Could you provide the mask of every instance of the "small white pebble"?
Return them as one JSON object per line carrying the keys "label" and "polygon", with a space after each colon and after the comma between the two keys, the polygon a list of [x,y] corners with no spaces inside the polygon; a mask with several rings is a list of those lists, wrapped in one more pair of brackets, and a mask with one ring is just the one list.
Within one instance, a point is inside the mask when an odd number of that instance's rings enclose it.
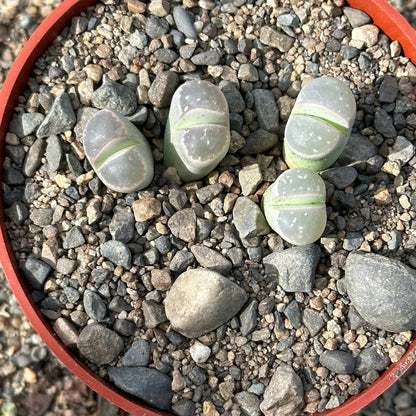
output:
{"label": "small white pebble", "polygon": [[195,342],[190,348],[190,354],[192,358],[197,364],[201,364],[206,362],[208,359],[211,353],[211,349],[207,346],[199,342]]}

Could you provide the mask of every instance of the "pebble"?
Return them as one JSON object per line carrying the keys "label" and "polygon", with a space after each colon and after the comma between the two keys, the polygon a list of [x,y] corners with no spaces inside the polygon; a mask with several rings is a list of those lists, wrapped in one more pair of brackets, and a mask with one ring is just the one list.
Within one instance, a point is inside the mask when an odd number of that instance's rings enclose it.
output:
{"label": "pebble", "polygon": [[254,98],[255,108],[257,115],[257,119],[260,128],[269,132],[273,133],[277,133],[279,128],[279,111],[272,91],[263,89],[255,89],[252,93]]}
{"label": "pebble", "polygon": [[160,202],[156,198],[152,197],[146,197],[133,202],[132,207],[134,215],[134,219],[138,222],[142,222],[150,220],[159,216],[161,212],[162,207]]}
{"label": "pebble", "polygon": [[49,112],[36,131],[36,135],[38,138],[42,138],[62,133],[73,128],[76,122],[76,118],[69,95],[66,93],[62,93],[61,95],[57,96]]}
{"label": "pebble", "polygon": [[22,224],[29,216],[29,211],[25,204],[23,202],[19,201],[14,201],[10,208],[6,208],[5,212],[6,214],[14,224]]}
{"label": "pebble", "polygon": [[132,260],[132,255],[130,250],[127,245],[119,241],[111,240],[101,244],[100,249],[102,255],[109,260],[115,264],[123,267],[126,269],[130,269]]}
{"label": "pebble", "polygon": [[286,292],[311,292],[314,284],[315,276],[315,271],[321,255],[321,250],[317,244],[308,244],[310,245],[297,246],[278,252],[274,252],[270,254],[263,259],[263,263],[265,266],[265,274],[277,277],[280,285]]}
{"label": "pebble", "polygon": [[173,393],[171,389],[171,381],[170,377],[153,368],[139,367],[109,367],[108,371],[108,375],[110,379],[116,386],[130,394],[134,395],[149,404],[159,409],[166,410],[170,410]]}
{"label": "pebble", "polygon": [[209,50],[211,51],[202,52],[193,56],[191,60],[193,64],[202,66],[205,65],[218,65],[220,62],[220,57],[219,53],[215,50]]}
{"label": "pebble", "polygon": [[294,38],[283,33],[275,30],[268,26],[262,26],[260,30],[260,42],[267,46],[270,46],[276,48],[281,52],[287,52],[293,45],[295,41]]}
{"label": "pebble", "polygon": [[186,250],[179,250],[174,256],[170,263],[169,268],[170,270],[174,272],[181,273],[185,271],[194,261],[195,260],[194,255],[190,252]]}
{"label": "pebble", "polygon": [[230,280],[218,273],[205,269],[192,269],[182,274],[176,279],[166,297],[165,301],[166,315],[174,329],[189,338],[195,338],[207,333],[217,328],[234,316],[241,308],[248,298],[244,290]]}
{"label": "pebble", "polygon": [[260,400],[255,394],[248,392],[243,391],[238,393],[233,397],[235,401],[243,412],[248,416],[261,416],[260,405]]}
{"label": "pebble", "polygon": [[377,108],[375,115],[374,125],[378,132],[387,138],[391,138],[397,136],[397,132],[394,126],[393,119],[385,110],[381,108]]}
{"label": "pebble", "polygon": [[341,167],[336,167],[328,169],[324,171],[320,174],[323,179],[331,183],[338,189],[344,189],[348,186],[353,184],[356,179],[358,174],[356,169],[351,166],[339,166]]}
{"label": "pebble", "polygon": [[289,320],[293,327],[297,329],[301,327],[302,323],[302,313],[299,306],[298,302],[296,300],[292,300],[286,307],[283,313]]}
{"label": "pebble", "polygon": [[210,356],[211,354],[211,349],[207,346],[197,341],[190,347],[190,354],[193,360],[198,364],[202,364],[206,362]]}
{"label": "pebble", "polygon": [[221,87],[221,89],[227,101],[229,108],[230,113],[242,113],[245,108],[245,102],[238,88],[231,82],[227,82],[226,84]]}
{"label": "pebble", "polygon": [[348,7],[344,7],[343,11],[347,18],[353,28],[363,26],[371,22],[371,18],[369,15],[362,11],[358,9]]}
{"label": "pebble", "polygon": [[366,162],[377,154],[377,148],[368,138],[357,133],[352,133],[346,146],[344,150],[339,159],[339,163],[343,165],[350,165],[356,168],[360,172],[364,172],[369,164]]}
{"label": "pebble", "polygon": [[193,401],[188,399],[182,399],[176,403],[172,405],[172,410],[175,415],[182,416],[194,416],[195,414],[195,405]]}
{"label": "pebble", "polygon": [[245,155],[250,155],[265,152],[270,149],[277,144],[278,140],[278,135],[274,134],[262,129],[258,129],[252,133],[247,137],[246,142],[244,146],[241,150],[241,153]]}
{"label": "pebble", "polygon": [[170,9],[170,5],[168,1],[164,0],[153,0],[148,4],[147,8],[148,12],[153,15],[160,17],[164,17],[169,14]]}
{"label": "pebble", "polygon": [[154,301],[150,300],[147,300],[143,302],[142,308],[145,322],[145,326],[150,329],[156,328],[160,324],[167,321],[166,317],[165,310],[164,306]]}
{"label": "pebble", "polygon": [[303,312],[303,322],[312,337],[316,336],[324,326],[325,322],[323,318],[319,312],[309,308],[305,308]]}
{"label": "pebble", "polygon": [[47,278],[52,270],[50,266],[41,260],[36,258],[32,256],[29,256],[23,265],[22,270],[29,283],[37,290],[41,290]]}
{"label": "pebble", "polygon": [[243,81],[254,82],[258,81],[259,80],[259,76],[257,68],[254,65],[250,64],[241,64],[241,65],[238,71],[238,79]]}
{"label": "pebble", "polygon": [[354,372],[357,376],[362,376],[372,371],[382,371],[390,364],[390,360],[388,356],[380,351],[379,351],[377,347],[370,347],[362,350],[356,358],[356,366]]}
{"label": "pebble", "polygon": [[59,258],[58,259],[56,265],[56,271],[59,273],[63,274],[68,275],[75,271],[77,264],[76,260],[70,259],[63,257]]}
{"label": "pebble", "polygon": [[270,230],[266,220],[259,206],[247,197],[240,197],[236,199],[233,210],[233,222],[241,238],[244,239],[255,237],[267,234]]}
{"label": "pebble", "polygon": [[151,272],[151,282],[153,286],[156,290],[165,291],[169,290],[171,286],[172,282],[171,276],[167,270],[153,269]]}
{"label": "pebble", "polygon": [[219,273],[228,273],[232,268],[232,263],[227,259],[223,255],[217,251],[206,246],[197,244],[191,247],[191,251],[195,258],[202,267],[215,271]]}
{"label": "pebble", "polygon": [[258,302],[255,298],[251,298],[248,303],[242,311],[239,316],[240,324],[240,331],[242,335],[246,336],[253,332],[257,325],[257,314]]}
{"label": "pebble", "polygon": [[159,39],[165,34],[169,32],[169,23],[164,19],[159,18],[155,16],[151,16],[147,19],[145,29],[147,35],[152,39]]}
{"label": "pebble", "polygon": [[73,226],[67,233],[64,239],[63,243],[63,247],[66,251],[67,250],[79,247],[85,243],[85,237],[84,237],[80,228],[76,226]]}
{"label": "pebble", "polygon": [[99,109],[107,108],[116,111],[122,115],[127,116],[131,115],[136,111],[137,105],[137,101],[136,94],[131,89],[124,85],[119,83],[108,80],[108,81],[94,91],[91,97],[91,102],[93,106]]}
{"label": "pebble", "polygon": [[122,338],[115,332],[101,324],[93,323],[84,327],[80,333],[77,342],[77,346],[80,353],[82,355],[96,365],[100,365],[109,364],[117,358],[124,348],[124,343]]}
{"label": "pebble", "polygon": [[40,227],[45,227],[51,224],[53,215],[53,210],[49,208],[39,208],[37,209],[33,209],[29,216],[29,217],[34,224]]}
{"label": "pebble", "polygon": [[84,291],[83,298],[83,303],[84,309],[87,314],[90,318],[95,320],[99,322],[103,320],[106,315],[107,311],[106,305],[102,298],[97,293],[87,289]]}
{"label": "pebble", "polygon": [[135,224],[134,217],[132,211],[129,207],[125,207],[114,214],[112,219],[109,225],[109,230],[111,235],[113,239],[119,241],[123,243],[129,243],[133,239],[135,227],[134,229],[134,225]]}
{"label": "pebble", "polygon": [[169,218],[168,222],[168,226],[174,236],[179,238],[187,242],[191,242],[195,240],[196,234],[196,216],[195,211],[191,208],[187,208],[177,212]]}
{"label": "pebble", "polygon": [[53,324],[53,329],[58,336],[64,344],[67,347],[72,349],[76,347],[79,335],[78,331],[75,327],[70,321],[63,317],[59,317]]}
{"label": "pebble", "polygon": [[397,137],[388,155],[388,160],[393,161],[398,161],[403,165],[407,163],[407,162],[411,160],[415,153],[415,148],[412,142],[408,140],[403,136],[397,136]]}
{"label": "pebble", "polygon": [[20,114],[14,117],[10,123],[9,128],[9,132],[17,135],[21,139],[34,133],[43,121],[45,117],[43,114],[34,112],[35,113],[26,113]]}
{"label": "pebble", "polygon": [[379,89],[379,99],[380,103],[393,103],[395,100],[399,92],[399,88],[397,79],[394,77],[385,75]]}
{"label": "pebble", "polygon": [[180,6],[176,6],[173,10],[173,17],[177,28],[179,32],[183,33],[187,38],[192,39],[197,39],[198,34],[192,22],[191,15],[187,10]]}
{"label": "pebble", "polygon": [[196,190],[196,195],[198,199],[201,204],[206,204],[210,202],[223,191],[224,187],[224,185],[220,183],[214,183],[216,184],[208,185],[206,186]]}
{"label": "pebble", "polygon": [[375,45],[378,41],[379,29],[378,27],[372,24],[367,24],[357,27],[353,28],[351,36],[353,41],[357,41],[362,42],[367,47],[371,47]]}
{"label": "pebble", "polygon": [[331,371],[337,374],[353,374],[356,364],[355,359],[350,353],[342,351],[337,350],[331,351],[327,350],[322,353],[319,357],[319,361],[321,365],[327,368]]}
{"label": "pebble", "polygon": [[145,340],[141,339],[136,339],[133,343],[127,350],[122,359],[122,365],[126,367],[145,366],[149,365],[150,359],[150,347],[149,343]]}
{"label": "pebble", "polygon": [[257,188],[261,183],[263,179],[261,169],[258,163],[251,165],[247,166],[240,170],[239,175],[239,180],[243,196],[247,196],[254,193],[257,189]]}
{"label": "pebble", "polygon": [[297,416],[302,412],[304,404],[303,396],[304,392],[302,381],[290,365],[280,365],[275,371],[269,383],[264,392],[263,400],[260,404],[260,409],[265,416],[273,416],[277,415],[282,416]]}
{"label": "pebble", "polygon": [[159,73],[156,77],[152,83],[150,88],[148,92],[148,96],[151,103],[157,107],[161,108],[169,106],[171,102],[172,97],[175,91],[179,84],[179,76],[175,72],[171,71],[165,71]]}
{"label": "pebble", "polygon": [[[61,141],[57,135],[48,136],[46,148],[45,155],[48,165],[48,171],[51,173],[55,173],[60,167],[63,156],[63,151]],[[67,156],[70,155],[74,157],[72,154],[67,154]]]}
{"label": "pebble", "polygon": [[44,154],[46,146],[46,142],[42,139],[37,139],[29,149],[27,153],[24,161],[22,170],[24,174],[28,177],[33,177],[40,166],[42,162],[42,158]]}
{"label": "pebble", "polygon": [[416,311],[410,306],[415,304],[416,274],[414,270],[406,266],[402,262],[376,254],[368,253],[353,252],[348,256],[345,267],[345,276],[348,294],[353,305],[366,321],[379,328],[394,332],[412,330],[416,328]]}

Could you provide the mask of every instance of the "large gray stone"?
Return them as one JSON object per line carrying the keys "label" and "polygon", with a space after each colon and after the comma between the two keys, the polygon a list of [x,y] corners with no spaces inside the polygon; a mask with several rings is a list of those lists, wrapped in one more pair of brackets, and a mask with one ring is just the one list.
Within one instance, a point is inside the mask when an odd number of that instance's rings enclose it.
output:
{"label": "large gray stone", "polygon": [[217,272],[203,269],[192,269],[180,275],[174,283],[169,291],[165,300],[165,307],[166,315],[174,329],[189,338],[196,338],[217,328],[237,314],[247,299],[247,295],[242,288]]}
{"label": "large gray stone", "polygon": [[153,368],[141,367],[110,367],[108,370],[108,374],[111,381],[115,383],[118,387],[127,392],[160,409],[166,410],[170,409],[173,393],[171,389],[171,381],[170,377]]}
{"label": "large gray stone", "polygon": [[271,275],[277,275],[279,284],[286,292],[311,292],[315,278],[315,270],[320,258],[321,250],[317,244],[311,244],[307,245],[294,247],[278,252],[274,252],[263,259],[266,274]]}
{"label": "large gray stone", "polygon": [[282,365],[277,368],[264,392],[263,399],[260,405],[260,409],[265,416],[296,416],[300,414],[303,408],[304,403],[303,394],[304,394],[302,381],[290,365]]}
{"label": "large gray stone", "polygon": [[352,304],[366,321],[379,328],[393,332],[399,332],[416,329],[416,286],[416,271],[396,260],[372,253],[353,252],[348,256],[345,267],[345,276],[348,294]]}
{"label": "large gray stone", "polygon": [[326,350],[320,355],[319,360],[320,364],[328,369],[333,372],[339,374],[352,374],[355,368],[356,364],[355,359],[351,353],[337,350]]}

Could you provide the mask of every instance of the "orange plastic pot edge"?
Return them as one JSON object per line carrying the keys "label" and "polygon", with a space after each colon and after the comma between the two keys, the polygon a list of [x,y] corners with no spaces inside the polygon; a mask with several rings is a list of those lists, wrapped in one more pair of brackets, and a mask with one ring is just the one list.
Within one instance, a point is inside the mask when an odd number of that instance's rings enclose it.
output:
{"label": "orange plastic pot edge", "polygon": [[[66,347],[56,335],[34,301],[17,265],[5,225],[3,202],[0,199],[0,261],[12,289],[25,314],[33,326],[51,350],[66,367],[92,389],[124,410],[137,416],[169,416],[168,413],[154,409],[140,402],[135,398],[123,392],[94,373]],[[36,60],[41,56],[53,40],[74,17],[99,0],[65,0],[39,26],[23,48],[9,72],[0,93],[0,154],[2,155],[6,134],[19,95],[23,90]],[[369,14],[377,25],[392,39],[400,42],[407,57],[416,63],[416,33],[402,16],[391,6],[383,0],[348,0],[349,6],[363,10]],[[416,339],[401,359],[383,372],[382,376],[362,392],[350,398],[339,407],[310,416],[347,416],[364,407],[382,393],[410,368],[416,360]]]}

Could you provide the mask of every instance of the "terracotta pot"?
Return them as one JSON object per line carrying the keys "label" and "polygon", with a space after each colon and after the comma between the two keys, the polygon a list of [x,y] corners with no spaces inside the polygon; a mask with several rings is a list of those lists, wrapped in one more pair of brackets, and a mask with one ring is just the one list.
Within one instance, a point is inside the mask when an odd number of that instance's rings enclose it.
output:
{"label": "terracotta pot", "polygon": [[[68,369],[99,394],[126,411],[138,416],[168,416],[168,413],[153,409],[99,377],[67,349],[56,335],[34,301],[24,280],[21,275],[11,247],[5,225],[4,212],[1,199],[0,204],[0,260],[11,287],[24,312],[33,326],[51,350],[63,363]],[[66,0],[45,19],[26,44],[11,69],[0,92],[0,160],[3,160],[2,154],[7,131],[18,97],[23,90],[33,66],[54,39],[69,22],[71,18],[97,2],[97,0]],[[348,0],[350,6],[364,11],[372,17],[375,23],[393,40],[399,40],[406,56],[416,63],[416,33],[402,16],[384,0]],[[390,366],[373,384],[358,395],[353,396],[338,408],[314,415],[315,416],[347,416],[364,407],[382,393],[410,368],[416,360],[416,341],[414,341],[400,361]]]}

